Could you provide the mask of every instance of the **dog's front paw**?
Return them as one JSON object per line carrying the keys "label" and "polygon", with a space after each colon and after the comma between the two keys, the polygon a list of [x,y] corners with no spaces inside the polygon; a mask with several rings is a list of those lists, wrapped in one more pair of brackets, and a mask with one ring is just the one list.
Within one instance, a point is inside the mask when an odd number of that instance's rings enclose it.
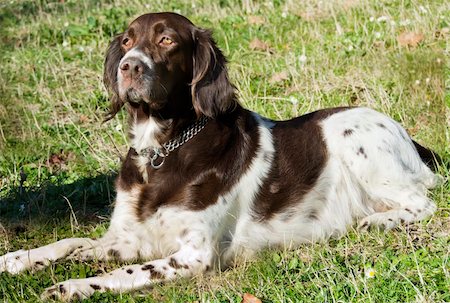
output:
{"label": "dog's front paw", "polygon": [[[31,267],[31,263],[28,254],[29,251],[23,250],[19,250],[14,252],[8,253],[0,257],[0,272],[7,272],[13,274],[17,274]],[[45,264],[41,261],[42,265]]]}
{"label": "dog's front paw", "polygon": [[100,286],[90,283],[84,279],[76,279],[72,280],[68,280],[64,282],[55,285],[44,290],[40,298],[44,301],[52,300],[73,301],[80,301],[91,296],[95,291],[100,289]]}

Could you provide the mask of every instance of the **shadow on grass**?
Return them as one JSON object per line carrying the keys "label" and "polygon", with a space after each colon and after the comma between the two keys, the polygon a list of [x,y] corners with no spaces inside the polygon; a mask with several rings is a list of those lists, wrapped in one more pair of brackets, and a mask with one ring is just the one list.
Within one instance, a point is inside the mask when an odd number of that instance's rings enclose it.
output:
{"label": "shadow on grass", "polygon": [[64,184],[60,185],[48,184],[42,186],[38,188],[28,188],[16,187],[4,196],[0,198],[0,223],[5,229],[19,232],[27,226],[46,222],[57,221],[71,217],[75,217],[79,223],[96,222],[102,217],[106,216],[110,213],[113,200],[115,195],[113,183],[116,176],[112,175],[100,175],[96,177],[82,179],[70,184]]}

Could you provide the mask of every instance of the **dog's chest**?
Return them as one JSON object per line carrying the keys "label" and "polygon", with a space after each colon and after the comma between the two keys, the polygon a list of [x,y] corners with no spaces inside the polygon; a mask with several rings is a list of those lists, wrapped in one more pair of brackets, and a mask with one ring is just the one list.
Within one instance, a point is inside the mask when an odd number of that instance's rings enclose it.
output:
{"label": "dog's chest", "polygon": [[223,202],[219,201],[216,204],[204,210],[198,211],[188,210],[182,207],[161,207],[151,216],[146,219],[141,230],[141,240],[146,241],[151,240],[154,252],[158,255],[163,256],[173,253],[183,247],[189,246],[198,249],[214,247],[221,241],[224,233],[229,233],[234,220],[229,213],[228,205]]}
{"label": "dog's chest", "polygon": [[143,224],[144,230],[142,237],[145,242],[151,239],[154,252],[163,256],[172,253],[178,250],[189,241],[190,231],[192,230],[192,226],[189,222],[198,219],[191,214],[189,214],[177,208],[159,208],[153,215],[147,218]]}
{"label": "dog's chest", "polygon": [[140,196],[140,191],[136,189],[129,191],[118,191],[114,210],[111,221],[110,232],[116,237],[124,243],[128,242],[135,243],[143,253],[158,256],[164,256],[171,252],[178,250],[183,243],[182,239],[185,233],[185,229],[189,227],[189,222],[193,219],[191,215],[175,207],[160,207],[153,213],[142,220],[138,217],[138,200]]}

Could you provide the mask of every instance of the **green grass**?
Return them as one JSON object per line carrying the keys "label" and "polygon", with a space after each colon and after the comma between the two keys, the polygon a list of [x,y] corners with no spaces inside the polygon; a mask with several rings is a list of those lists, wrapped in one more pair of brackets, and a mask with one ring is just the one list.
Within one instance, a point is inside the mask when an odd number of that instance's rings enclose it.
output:
{"label": "green grass", "polygon": [[[143,12],[158,11],[175,11],[187,16],[199,26],[214,29],[214,36],[228,58],[231,77],[240,92],[240,100],[247,107],[271,118],[284,119],[320,108],[344,105],[370,106],[391,116],[402,124],[416,140],[438,152],[448,164],[439,171],[448,180],[450,96],[449,91],[448,46],[450,19],[448,1],[377,1],[361,0],[299,1],[287,0],[262,1],[250,0],[190,1],[186,0],[138,1],[41,1],[4,1],[0,6],[0,255],[8,251],[39,246],[70,236],[100,236],[106,229],[114,195],[113,180],[127,147],[125,115],[121,114],[111,122],[101,123],[108,105],[108,97],[101,82],[104,52],[112,36],[122,31],[131,20]],[[260,256],[219,274],[154,286],[152,290],[131,294],[96,294],[88,302],[240,302],[244,292],[252,293],[266,302],[450,302],[450,189],[447,181],[430,193],[440,209],[428,220],[386,233],[378,231],[363,233],[352,231],[345,237],[322,244],[305,245],[295,250],[262,252]],[[45,287],[69,278],[92,276],[113,269],[117,264],[101,262],[58,262],[42,271],[17,275],[0,274],[0,302],[39,302],[39,295]],[[397,38],[404,31],[421,32],[425,37],[415,46],[401,46]],[[266,43],[270,49],[252,49],[249,44],[256,38]],[[274,74],[284,73],[284,80],[270,81]],[[367,269],[375,269],[375,278],[366,278]],[[263,17],[264,22],[255,22],[254,16]]]}

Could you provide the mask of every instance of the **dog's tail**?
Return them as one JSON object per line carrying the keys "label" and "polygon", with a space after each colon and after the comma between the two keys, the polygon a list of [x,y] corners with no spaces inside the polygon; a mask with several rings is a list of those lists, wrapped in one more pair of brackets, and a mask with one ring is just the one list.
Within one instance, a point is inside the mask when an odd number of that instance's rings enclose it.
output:
{"label": "dog's tail", "polygon": [[425,164],[436,173],[439,168],[439,165],[443,165],[444,164],[442,159],[438,154],[431,150],[421,145],[415,141],[413,140],[414,145],[420,157]]}

